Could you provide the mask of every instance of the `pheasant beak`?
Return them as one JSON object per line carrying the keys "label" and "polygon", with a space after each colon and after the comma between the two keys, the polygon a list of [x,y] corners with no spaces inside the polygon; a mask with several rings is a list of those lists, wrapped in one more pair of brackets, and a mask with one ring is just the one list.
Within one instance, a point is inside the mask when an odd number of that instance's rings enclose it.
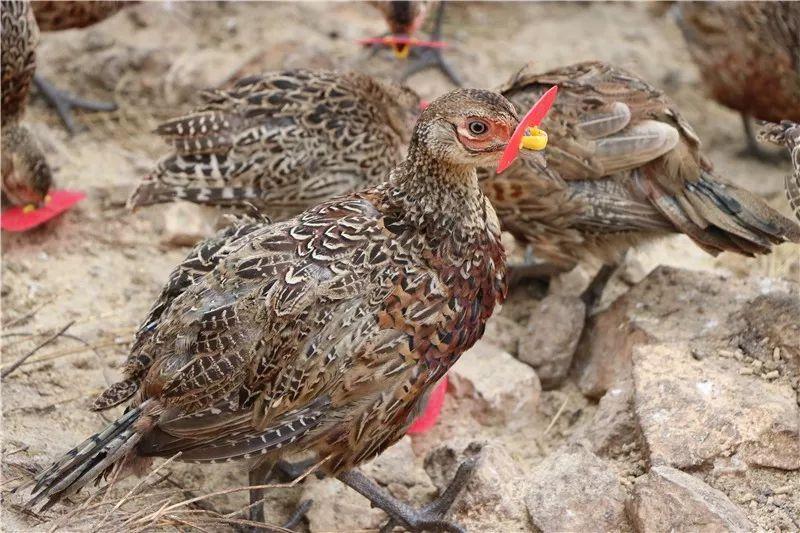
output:
{"label": "pheasant beak", "polygon": [[411,45],[407,42],[396,42],[392,44],[392,48],[395,58],[400,59],[405,59],[409,56]]}
{"label": "pheasant beak", "polygon": [[513,163],[521,149],[536,151],[544,150],[547,145],[548,135],[537,127],[544,118],[555,100],[558,86],[554,86],[544,93],[519,123],[511,137],[504,151],[496,172],[501,173]]}

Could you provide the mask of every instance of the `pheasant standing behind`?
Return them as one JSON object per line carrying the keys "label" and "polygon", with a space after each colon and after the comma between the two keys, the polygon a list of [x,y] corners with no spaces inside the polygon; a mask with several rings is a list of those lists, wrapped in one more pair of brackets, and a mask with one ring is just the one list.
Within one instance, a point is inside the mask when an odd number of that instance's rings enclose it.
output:
{"label": "pheasant standing behind", "polygon": [[789,150],[793,168],[793,173],[786,176],[786,190],[787,198],[796,218],[800,221],[800,124],[789,121],[783,121],[778,124],[773,123],[764,125],[760,132],[760,139],[785,147]]}
{"label": "pheasant standing behind", "polygon": [[784,119],[800,122],[800,2],[769,1],[765,2],[678,2],[674,12],[693,59],[701,71],[703,82],[708,85],[712,97],[720,103],[741,113],[748,143],[748,150],[756,155],[765,156],[757,144],[752,129],[751,118],[778,122]]}
{"label": "pheasant standing behind", "polygon": [[150,458],[181,453],[180,460],[210,463],[252,458],[256,471],[285,455],[304,450],[315,451],[323,471],[342,480],[388,512],[393,520],[411,530],[462,531],[443,517],[458,490],[446,490],[440,500],[418,512],[395,500],[353,468],[399,440],[420,409],[429,390],[466,349],[481,337],[487,320],[506,294],[505,259],[497,216],[479,186],[475,167],[496,164],[519,121],[515,109],[504,97],[488,91],[458,90],[437,99],[422,114],[414,130],[407,158],[391,172],[385,184],[321,204],[281,223],[249,222],[196,250],[175,274],[136,336],[122,382],[109,388],[94,404],[101,410],[132,399],[126,412],[103,431],[85,441],[37,477],[32,505],[45,499],[49,505],[105,473],[145,465]]}
{"label": "pheasant standing behind", "polygon": [[589,254],[598,257],[608,264],[617,262],[629,247],[663,234],[684,233],[711,255],[727,250],[750,256],[769,252],[773,245],[786,241],[800,242],[800,228],[751,193],[722,181],[702,154],[698,138],[664,94],[630,73],[600,62],[586,62],[536,75],[527,67],[511,78],[500,91],[520,109],[526,109],[553,84],[559,87],[558,98],[542,127],[549,133],[549,143],[544,155],[546,166],[535,160],[518,160],[508,171],[496,176],[483,171],[483,190],[495,207],[504,229],[530,245],[538,258],[567,271]]}
{"label": "pheasant standing behind", "polygon": [[2,43],[0,47],[2,78],[2,124],[1,128],[2,186],[3,204],[42,204],[52,184],[52,173],[39,143],[22,122],[26,110],[31,82],[36,68],[36,49],[39,39],[39,31],[29,2],[15,1],[2,1],[0,15],[2,22]]}
{"label": "pheasant standing behind", "polygon": [[418,111],[419,97],[410,89],[383,82],[362,74],[304,70],[287,70],[240,80],[232,89],[208,91],[204,94],[205,104],[194,112],[160,125],[156,130],[174,149],[138,187],[129,200],[129,206],[135,207],[181,199],[211,205],[239,205],[249,202],[274,217],[291,216],[316,203],[384,180],[389,170],[401,161]]}

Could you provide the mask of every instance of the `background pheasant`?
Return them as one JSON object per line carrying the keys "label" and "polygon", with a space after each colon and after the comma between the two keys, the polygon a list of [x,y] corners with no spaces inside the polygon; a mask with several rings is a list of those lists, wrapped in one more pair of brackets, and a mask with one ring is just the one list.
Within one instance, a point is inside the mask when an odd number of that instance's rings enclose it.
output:
{"label": "background pheasant", "polygon": [[30,87],[36,68],[36,49],[39,39],[39,31],[29,2],[3,1],[0,16],[2,20],[2,44],[0,52],[2,59],[2,192],[4,205],[12,204],[19,205],[42,203],[52,184],[52,173],[39,143],[22,122],[27,105]]}
{"label": "background pheasant", "polygon": [[758,146],[752,127],[751,118],[778,122],[784,119],[800,122],[800,2],[678,2],[673,9],[690,52],[712,97],[718,102],[741,113],[749,150],[756,155],[765,156]]}
{"label": "background pheasant", "polygon": [[[335,475],[387,511],[392,519],[414,531],[425,529],[459,531],[442,517],[450,503],[417,511],[385,503],[388,496],[352,468],[399,440],[420,409],[429,390],[466,349],[482,336],[486,321],[506,295],[505,262],[498,219],[479,187],[475,167],[497,163],[518,121],[514,107],[500,95],[486,91],[460,90],[441,97],[421,114],[406,157],[383,185],[318,205],[285,222],[252,221],[198,248],[177,270],[138,333],[125,370],[126,380],[108,389],[95,404],[100,410],[133,398],[127,412],[100,433],[85,441],[37,477],[32,504],[45,499],[49,505],[106,472],[181,452],[181,460],[197,463],[255,459],[257,469],[287,453],[313,449],[327,474]],[[452,502],[454,490],[443,495]]]}
{"label": "background pheasant", "polygon": [[558,99],[543,125],[550,138],[545,154],[546,165],[535,159],[519,160],[501,176],[483,172],[483,189],[495,207],[504,229],[532,246],[537,257],[566,271],[587,255],[594,255],[609,263],[617,262],[629,247],[660,235],[678,232],[687,234],[697,245],[713,255],[725,250],[747,255],[768,253],[773,245],[786,241],[800,241],[800,228],[751,193],[726,183],[714,174],[712,166],[701,153],[699,139],[664,94],[630,73],[602,62],[585,62],[539,74],[526,67],[510,79],[500,90],[520,109],[525,109],[553,84],[559,87]]}
{"label": "background pheasant", "polygon": [[162,124],[156,130],[174,149],[138,187],[129,200],[129,206],[135,207],[181,199],[210,205],[239,205],[251,203],[271,216],[280,218],[294,214],[318,202],[383,180],[390,169],[402,159],[418,109],[419,97],[409,89],[380,81],[363,74],[304,70],[288,70],[240,80],[232,89],[204,93],[205,104],[194,112]]}
{"label": "background pheasant", "polygon": [[796,218],[800,221],[800,125],[790,121],[783,121],[778,124],[767,124],[761,128],[760,135],[761,139],[785,147],[789,150],[793,168],[793,173],[786,175],[786,190],[787,198]]}

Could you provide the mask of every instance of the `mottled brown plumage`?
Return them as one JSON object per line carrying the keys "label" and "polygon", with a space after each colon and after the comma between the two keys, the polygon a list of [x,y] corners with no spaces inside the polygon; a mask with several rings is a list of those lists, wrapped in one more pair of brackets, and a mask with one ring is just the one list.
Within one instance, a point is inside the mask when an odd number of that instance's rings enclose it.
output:
{"label": "mottled brown plumage", "polygon": [[139,186],[128,203],[133,207],[180,199],[215,205],[240,205],[248,201],[277,218],[295,214],[323,200],[383,181],[388,171],[402,159],[420,99],[409,89],[380,81],[363,74],[304,70],[290,70],[270,73],[241,80],[231,89],[205,92],[205,104],[190,114],[164,123],[156,130],[174,149]]}
{"label": "mottled brown plumage", "polygon": [[[344,472],[384,450],[402,436],[424,402],[425,394],[469,346],[481,337],[486,321],[506,294],[505,263],[498,220],[478,184],[475,166],[496,164],[518,120],[511,103],[489,91],[460,90],[441,97],[423,112],[414,131],[407,158],[394,169],[385,184],[320,204],[287,221],[272,224],[250,220],[196,249],[174,275],[136,336],[122,384],[113,386],[102,395],[95,407],[105,408],[133,397],[128,412],[102,432],[83,443],[37,477],[34,502],[45,499],[51,502],[71,493],[110,468],[122,468],[148,457],[181,454],[180,461],[209,462],[250,459],[273,461],[285,453],[312,449],[324,462],[322,470],[351,484]],[[393,514],[393,518],[418,531],[424,522]],[[480,121],[487,131],[477,134],[470,124]]]}
{"label": "mottled brown plumage", "polygon": [[113,15],[125,7],[138,2],[124,1],[90,1],[38,0],[31,3],[37,21],[42,31],[56,31],[68,29],[81,28],[97,23]]}
{"label": "mottled brown plumage", "polygon": [[630,73],[600,62],[575,64],[539,75],[525,68],[502,87],[503,94],[521,110],[528,109],[547,88],[559,85],[558,99],[542,126],[549,136],[545,165],[536,160],[519,161],[499,177],[484,172],[483,189],[495,207],[504,229],[533,246],[535,256],[568,270],[587,255],[595,255],[607,262],[616,262],[629,246],[658,235],[683,232],[712,255],[726,250],[748,255],[770,252],[771,246],[786,240],[800,241],[800,228],[748,192],[720,180],[701,152],[699,139],[665,95]]}
{"label": "mottled brown plumage", "polygon": [[796,218],[800,221],[800,124],[795,123],[787,120],[779,123],[770,123],[763,126],[760,134],[760,138],[765,141],[781,146],[785,146],[789,151],[793,168],[793,172],[786,175],[785,186],[787,198]]}
{"label": "mottled brown plumage", "polygon": [[27,105],[30,87],[36,68],[36,49],[39,39],[39,31],[28,2],[3,1],[0,12],[2,23],[1,69],[2,73],[2,183],[3,201],[13,204],[37,204],[43,201],[52,183],[52,175],[39,143],[22,122]]}
{"label": "mottled brown plumage", "polygon": [[676,18],[694,60],[700,70],[702,82],[716,101],[741,113],[744,119],[749,142],[753,142],[749,117],[776,122],[785,119],[800,122],[800,2],[768,2],[679,2],[675,7]]}

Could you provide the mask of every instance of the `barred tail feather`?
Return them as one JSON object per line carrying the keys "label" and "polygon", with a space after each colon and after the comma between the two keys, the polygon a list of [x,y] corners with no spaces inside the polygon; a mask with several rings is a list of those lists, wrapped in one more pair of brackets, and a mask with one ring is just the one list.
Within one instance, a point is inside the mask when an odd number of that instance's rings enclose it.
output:
{"label": "barred tail feather", "polygon": [[127,412],[104,429],[71,450],[49,468],[39,474],[35,479],[35,484],[31,492],[33,498],[26,504],[29,508],[45,500],[44,509],[48,508],[62,498],[73,494],[115,465],[122,461],[127,454],[141,439],[141,433],[137,432],[133,426],[143,413],[141,406]]}
{"label": "barred tail feather", "polygon": [[253,201],[257,201],[261,195],[260,190],[253,187],[234,187],[230,186],[216,187],[200,186],[196,187],[174,186],[145,181],[138,186],[128,200],[127,205],[129,209],[182,200],[200,204],[228,206],[241,206]]}
{"label": "barred tail feather", "polygon": [[750,256],[769,253],[773,245],[788,241],[800,243],[800,226],[771,208],[761,199],[749,192],[720,182],[705,170],[700,180],[686,183],[682,193],[671,195],[652,181],[638,182],[662,214],[680,231],[686,234],[705,250],[715,255],[723,251],[730,251]]}

